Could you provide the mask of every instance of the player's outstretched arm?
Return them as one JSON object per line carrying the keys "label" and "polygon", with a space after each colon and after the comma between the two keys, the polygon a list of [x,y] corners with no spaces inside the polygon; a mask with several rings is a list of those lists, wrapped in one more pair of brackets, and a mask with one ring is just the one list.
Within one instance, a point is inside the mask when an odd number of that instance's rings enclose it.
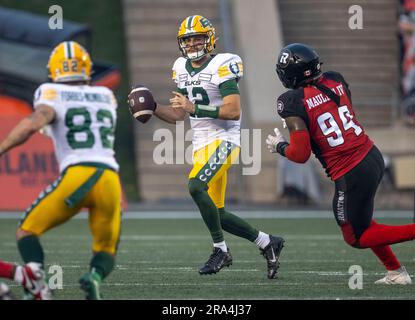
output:
{"label": "player's outstretched arm", "polygon": [[278,153],[286,157],[290,160],[299,163],[305,163],[309,159],[311,152],[311,146],[309,133],[306,125],[303,119],[299,117],[287,117],[285,120],[290,133],[290,143],[287,142],[281,133],[278,128],[274,128],[275,136],[269,135],[266,142],[271,153]]}
{"label": "player's outstretched arm", "polygon": [[10,132],[7,136],[0,144],[0,155],[17,146],[25,142],[27,139],[46,125],[52,122],[55,117],[55,113],[54,109],[48,106],[44,105],[39,105],[33,113],[19,122]]}
{"label": "player's outstretched arm", "polygon": [[174,124],[178,121],[182,121],[185,119],[186,113],[183,109],[173,108],[172,106],[168,105],[162,105],[158,104],[154,114],[160,119],[166,122]]}

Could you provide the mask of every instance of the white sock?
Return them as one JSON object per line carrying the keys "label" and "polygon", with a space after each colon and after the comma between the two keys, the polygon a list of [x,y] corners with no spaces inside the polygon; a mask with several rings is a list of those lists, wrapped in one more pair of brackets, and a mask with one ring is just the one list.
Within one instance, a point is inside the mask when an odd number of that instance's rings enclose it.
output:
{"label": "white sock", "polygon": [[228,252],[228,249],[226,244],[225,241],[221,241],[223,242],[214,243],[213,245],[215,248],[219,248],[224,252]]}
{"label": "white sock", "polygon": [[21,266],[17,266],[15,270],[14,279],[17,283],[22,284],[23,282],[23,267]]}
{"label": "white sock", "polygon": [[270,242],[270,240],[269,235],[261,231],[260,230],[257,238],[256,238],[254,242],[262,249],[264,249]]}

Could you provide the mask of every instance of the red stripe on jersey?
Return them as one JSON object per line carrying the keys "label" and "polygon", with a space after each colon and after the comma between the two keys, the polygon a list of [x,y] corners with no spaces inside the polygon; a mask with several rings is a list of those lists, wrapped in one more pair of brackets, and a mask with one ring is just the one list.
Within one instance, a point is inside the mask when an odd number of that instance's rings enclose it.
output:
{"label": "red stripe on jersey", "polygon": [[328,173],[333,181],[336,180],[344,175],[360,163],[370,150],[373,145],[373,143],[365,133],[363,128],[357,120],[350,100],[346,93],[346,89],[342,83],[328,78],[322,77],[319,83],[333,90],[340,98],[340,108],[335,102],[330,100],[326,95],[316,88],[312,86],[308,86],[304,88],[304,94],[303,103],[309,119],[309,129],[314,151],[319,158],[324,161]]}

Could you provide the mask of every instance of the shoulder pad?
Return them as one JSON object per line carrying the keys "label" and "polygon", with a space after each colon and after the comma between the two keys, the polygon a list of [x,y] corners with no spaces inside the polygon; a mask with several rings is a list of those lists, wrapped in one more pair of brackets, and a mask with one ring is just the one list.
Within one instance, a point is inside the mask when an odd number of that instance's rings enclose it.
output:
{"label": "shoulder pad", "polygon": [[234,54],[226,53],[222,53],[224,54],[219,54],[214,58],[217,65],[218,74],[220,78],[239,78],[243,76],[243,64],[241,59],[238,55]]}
{"label": "shoulder pad", "polygon": [[55,100],[58,96],[60,89],[60,84],[50,83],[45,83],[41,85],[40,85],[36,91],[35,94],[35,100],[40,100],[38,99],[47,100]]}
{"label": "shoulder pad", "polygon": [[303,96],[304,94],[302,89],[298,89],[296,90],[290,90],[280,95],[277,100],[277,107],[276,105],[277,113],[283,118],[291,116],[298,116],[302,117],[304,112],[303,101]]}

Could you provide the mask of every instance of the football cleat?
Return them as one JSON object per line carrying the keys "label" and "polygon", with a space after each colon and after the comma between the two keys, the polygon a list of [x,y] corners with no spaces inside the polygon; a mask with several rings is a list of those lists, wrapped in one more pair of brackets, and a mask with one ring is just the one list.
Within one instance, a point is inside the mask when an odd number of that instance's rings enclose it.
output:
{"label": "football cleat", "polygon": [[51,292],[46,282],[45,277],[45,273],[40,263],[31,262],[23,266],[17,266],[15,273],[15,279],[20,279],[19,281],[22,285],[24,289],[26,299],[43,300],[51,300],[52,296]]}
{"label": "football cleat", "polygon": [[16,298],[13,294],[8,286],[4,283],[0,283],[0,300],[16,300]]}
{"label": "football cleat", "polygon": [[404,285],[411,284],[412,282],[410,275],[409,275],[404,266],[400,268],[392,271],[387,272],[385,277],[376,281],[375,280],[375,284],[379,284],[396,285],[394,284]]}
{"label": "football cleat", "polygon": [[95,272],[88,273],[87,271],[81,278],[79,282],[81,286],[81,288],[86,294],[86,300],[101,300],[102,298],[101,294],[100,293],[100,289],[101,277]]}
{"label": "football cleat", "polygon": [[232,257],[228,248],[228,252],[224,252],[219,248],[214,247],[213,252],[210,256],[208,260],[203,267],[199,269],[199,274],[203,275],[208,274],[214,274],[218,272],[224,267],[228,267],[233,264],[232,263]]}
{"label": "football cleat", "polygon": [[285,240],[283,238],[270,235],[270,243],[263,249],[260,248],[260,254],[264,256],[264,257],[267,261],[267,275],[268,279],[272,279],[276,278],[277,271],[279,267],[279,259],[282,248],[283,250]]}

